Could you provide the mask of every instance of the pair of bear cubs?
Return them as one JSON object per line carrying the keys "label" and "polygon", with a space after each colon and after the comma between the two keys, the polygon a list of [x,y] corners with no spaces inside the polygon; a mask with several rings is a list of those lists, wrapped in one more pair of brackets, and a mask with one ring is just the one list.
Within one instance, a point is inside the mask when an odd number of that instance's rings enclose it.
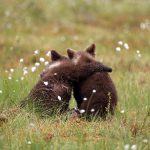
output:
{"label": "pair of bear cubs", "polygon": [[79,114],[79,116],[93,116],[106,117],[107,113],[114,114],[114,110],[117,104],[117,94],[116,89],[108,73],[108,72],[112,72],[112,69],[95,60],[95,44],[91,44],[85,51],[80,51],[76,52],[70,49],[67,50],[68,57],[60,55],[59,53],[54,50],[51,51],[51,59],[52,61],[45,69],[41,74],[41,78],[34,87],[29,94],[22,105],[27,104],[33,104],[35,108],[34,109],[41,112],[45,114],[50,114],[58,112],[63,113],[69,110],[69,102],[71,98],[72,89],[74,92],[74,96],[77,103],[77,109],[75,109],[76,114]]}

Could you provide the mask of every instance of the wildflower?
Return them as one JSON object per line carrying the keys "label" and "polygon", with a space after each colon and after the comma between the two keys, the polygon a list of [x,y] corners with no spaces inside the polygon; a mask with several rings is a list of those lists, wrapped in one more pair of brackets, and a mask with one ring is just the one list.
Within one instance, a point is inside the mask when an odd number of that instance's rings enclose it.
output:
{"label": "wildflower", "polygon": [[10,72],[12,72],[13,74],[14,70],[13,67],[12,69],[11,67]]}
{"label": "wildflower", "polygon": [[40,57],[40,62],[44,62],[46,60],[44,58]]}
{"label": "wildflower", "polygon": [[12,77],[10,76],[7,78],[10,80],[12,80]]}
{"label": "wildflower", "polygon": [[19,82],[18,78],[16,81],[17,82]]}
{"label": "wildflower", "polygon": [[46,56],[50,57],[51,53],[51,51],[48,51],[46,55]]}
{"label": "wildflower", "polygon": [[29,125],[30,128],[34,128],[35,126],[35,124],[31,122]]}
{"label": "wildflower", "polygon": [[129,144],[125,144],[124,146],[124,150],[129,150],[130,146]]}
{"label": "wildflower", "polygon": [[45,64],[45,66],[49,64],[49,62],[47,61],[43,64]]}
{"label": "wildflower", "polygon": [[94,93],[96,93],[96,90],[94,89],[91,91]]}
{"label": "wildflower", "polygon": [[136,51],[138,55],[140,52],[139,50]]}
{"label": "wildflower", "polygon": [[126,111],[122,110],[119,112],[123,114],[123,113]]}
{"label": "wildflower", "polygon": [[93,112],[96,110],[94,109],[89,110],[92,112]]}
{"label": "wildflower", "polygon": [[36,67],[40,66],[40,64],[41,63],[37,62],[35,64]]}
{"label": "wildflower", "polygon": [[143,139],[144,144],[145,143],[148,143],[148,140],[147,139]]}
{"label": "wildflower", "polygon": [[26,70],[24,70],[23,75],[29,74],[28,73],[28,71]]}
{"label": "wildflower", "polygon": [[123,41],[118,41],[119,46],[120,45],[123,45]]}
{"label": "wildflower", "polygon": [[4,91],[0,90],[0,94],[4,93],[2,92]]}
{"label": "wildflower", "polygon": [[48,85],[48,81],[44,81],[44,85],[48,86],[46,85]]}
{"label": "wildflower", "polygon": [[81,114],[85,112],[84,108],[83,110],[82,108],[80,111]]}
{"label": "wildflower", "polygon": [[33,72],[37,71],[36,70],[36,67],[32,67],[31,70]]}
{"label": "wildflower", "polygon": [[131,150],[136,150],[137,148],[137,146],[136,145],[132,145],[131,148]]}
{"label": "wildflower", "polygon": [[24,77],[19,78],[23,81],[24,79]]}
{"label": "wildflower", "polygon": [[121,50],[121,48],[120,47],[116,47],[116,51],[120,52]]}
{"label": "wildflower", "polygon": [[59,96],[57,97],[60,102],[62,100],[61,96]]}
{"label": "wildflower", "polygon": [[124,43],[125,50],[126,48],[128,51],[129,47],[127,43]]}
{"label": "wildflower", "polygon": [[85,101],[88,99],[85,97],[82,99]]}
{"label": "wildflower", "polygon": [[34,53],[35,55],[39,54],[39,50],[35,50]]}
{"label": "wildflower", "polygon": [[139,52],[138,57],[141,57],[141,54]]}
{"label": "wildflower", "polygon": [[21,64],[24,60],[22,57],[20,60],[20,62]]}
{"label": "wildflower", "polygon": [[27,144],[31,145],[31,141],[28,141]]}

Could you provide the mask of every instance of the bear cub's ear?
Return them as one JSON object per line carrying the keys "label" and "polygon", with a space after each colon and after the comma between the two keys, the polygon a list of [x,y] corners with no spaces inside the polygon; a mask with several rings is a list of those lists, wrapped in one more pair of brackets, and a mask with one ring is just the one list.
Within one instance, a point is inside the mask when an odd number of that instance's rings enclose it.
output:
{"label": "bear cub's ear", "polygon": [[51,50],[51,60],[54,61],[61,59],[62,57],[57,51],[53,50]]}
{"label": "bear cub's ear", "polygon": [[67,53],[69,58],[72,59],[73,59],[74,55],[75,55],[75,51],[71,49],[67,49]]}
{"label": "bear cub's ear", "polygon": [[86,49],[85,51],[94,57],[95,57],[95,53],[96,47],[94,43],[92,44],[87,48]]}

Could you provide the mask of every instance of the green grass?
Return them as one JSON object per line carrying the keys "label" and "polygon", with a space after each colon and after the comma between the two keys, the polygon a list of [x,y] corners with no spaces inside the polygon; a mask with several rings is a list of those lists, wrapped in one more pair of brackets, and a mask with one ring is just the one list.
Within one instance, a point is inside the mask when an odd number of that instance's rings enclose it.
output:
{"label": "green grass", "polygon": [[[62,149],[66,150],[75,149],[90,149],[122,150],[126,144],[136,145],[138,150],[148,150],[150,147],[150,91],[150,50],[150,25],[144,30],[140,28],[140,24],[146,20],[150,21],[150,1],[144,1],[140,0],[134,1],[127,0],[101,1],[96,0],[94,1],[87,0],[82,1],[78,0],[74,1],[66,0],[57,1],[39,0],[38,2],[34,0],[19,0],[15,1],[1,0],[0,5],[0,83],[0,90],[3,90],[0,94],[0,149]],[[44,67],[44,65],[40,66],[35,73],[30,72],[23,80],[20,80],[23,75],[23,67],[31,68],[40,57],[44,57],[49,60],[45,55],[49,49],[56,49],[63,54],[66,54],[66,49],[70,47],[77,50],[86,48],[92,42],[96,43],[97,49],[97,59],[102,61],[113,68],[111,76],[117,88],[119,99],[117,109],[114,116],[104,121],[93,120],[90,122],[80,119],[70,119],[68,114],[61,116],[53,116],[46,118],[40,118],[35,114],[22,109],[17,108],[18,103],[28,94],[39,78],[38,76]],[[120,45],[117,44],[120,40],[127,43],[131,47],[127,51],[122,45],[122,52],[116,52],[115,48]],[[12,80],[7,80],[10,73],[9,68],[13,68],[16,70],[12,73]],[[40,53],[38,57],[33,54],[35,49],[39,49]],[[75,106],[74,98],[72,98],[70,106]],[[137,50],[139,50],[142,56],[138,58]],[[24,58],[24,63],[19,63],[20,58]],[[147,143],[142,140],[148,141]]]}

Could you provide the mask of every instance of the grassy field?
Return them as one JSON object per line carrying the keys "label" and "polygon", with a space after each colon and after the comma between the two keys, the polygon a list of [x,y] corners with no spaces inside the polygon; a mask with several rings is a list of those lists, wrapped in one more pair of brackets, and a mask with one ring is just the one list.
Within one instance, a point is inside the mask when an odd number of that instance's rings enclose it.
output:
{"label": "grassy field", "polygon": [[[150,149],[150,0],[144,0],[78,0],[74,1],[68,0],[52,0],[54,1],[42,0],[37,1],[35,0],[1,0],[0,3],[0,91],[0,150],[14,149],[13,150],[37,149],[41,150],[48,149],[74,150],[78,149],[113,150],[146,150]],[[95,43],[97,47],[97,60],[101,60],[109,66],[112,66],[113,70],[111,76],[117,88],[119,99],[117,109],[114,116],[101,121],[95,120],[89,122],[82,119],[70,119],[68,114],[61,116],[56,116],[45,118],[40,118],[33,112],[29,112],[25,110],[17,108],[18,103],[27,95],[39,78],[39,74],[45,66],[43,62],[34,73],[30,70],[42,56],[49,62],[49,58],[45,54],[51,49],[57,49],[61,54],[66,54],[66,49],[70,47],[77,50],[83,49],[92,43]],[[73,96],[69,107],[73,107],[76,105]],[[24,75],[24,67],[28,67],[28,74]],[[38,55],[34,54],[35,50],[39,51]]]}

